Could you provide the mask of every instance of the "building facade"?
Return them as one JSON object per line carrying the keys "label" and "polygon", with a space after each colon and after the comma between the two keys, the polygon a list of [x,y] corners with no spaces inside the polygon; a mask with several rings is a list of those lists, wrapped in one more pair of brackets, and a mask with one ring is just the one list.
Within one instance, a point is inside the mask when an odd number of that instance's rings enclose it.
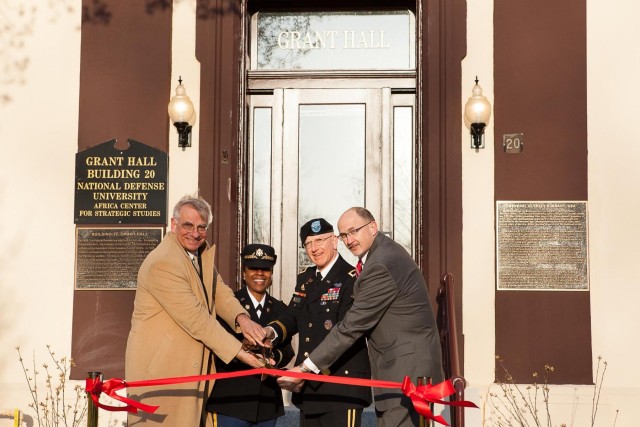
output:
{"label": "building facade", "polygon": [[[280,255],[272,294],[287,300],[295,285],[295,275],[306,263],[297,235],[298,227],[312,217],[323,216],[335,224],[340,213],[352,205],[366,205],[378,219],[381,230],[403,244],[422,268],[433,300],[442,275],[452,272],[456,278],[458,326],[468,397],[482,408],[467,412],[467,425],[491,425],[489,397],[501,357],[519,382],[531,383],[531,374],[552,365],[554,423],[580,424],[589,417],[599,355],[608,362],[598,414],[599,423],[618,426],[633,426],[633,401],[640,397],[633,356],[639,348],[628,337],[640,323],[634,305],[640,275],[633,255],[640,255],[637,193],[639,149],[629,138],[636,115],[632,78],[640,69],[633,17],[640,15],[640,7],[627,0],[608,6],[599,1],[539,2],[437,0],[352,2],[222,1],[91,1],[58,3],[3,6],[11,24],[2,36],[2,58],[6,71],[0,95],[6,119],[0,128],[5,154],[0,162],[0,192],[6,219],[1,226],[4,347],[33,351],[42,360],[46,343],[75,359],[72,379],[82,379],[88,370],[101,370],[106,377],[123,377],[124,351],[134,296],[133,289],[74,289],[79,229],[98,225],[74,224],[74,155],[113,139],[123,148],[129,138],[168,154],[167,207],[184,195],[198,191],[213,205],[214,221],[208,238],[218,246],[217,265],[227,283],[238,283],[240,247],[255,241],[273,245]],[[561,216],[567,206],[584,207],[583,281],[574,288],[548,274],[529,286],[508,285],[502,273],[507,261],[527,269],[514,251],[503,257],[502,231],[519,233],[522,223],[500,223],[502,205],[519,209],[518,220],[531,213],[523,205],[538,207],[547,224]],[[472,148],[462,112],[477,78],[494,110],[484,134],[484,148]],[[13,352],[6,351],[1,360],[0,409],[18,407],[26,412],[29,396]],[[180,78],[197,110],[188,148],[178,147],[178,135],[166,112]],[[525,144],[511,150],[514,137]],[[21,227],[11,227],[12,219],[21,218]],[[531,219],[524,225],[543,230]]]}

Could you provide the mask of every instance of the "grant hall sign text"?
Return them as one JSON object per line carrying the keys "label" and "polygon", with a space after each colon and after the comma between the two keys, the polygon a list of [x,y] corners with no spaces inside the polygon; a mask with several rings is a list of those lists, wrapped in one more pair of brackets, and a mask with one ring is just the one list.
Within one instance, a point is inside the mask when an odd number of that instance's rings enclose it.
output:
{"label": "grant hall sign text", "polygon": [[79,224],[166,224],[167,167],[168,168],[167,154],[134,140],[128,140],[129,148],[125,150],[115,149],[116,140],[112,140],[80,152],[76,154],[75,204],[74,213],[74,223]]}

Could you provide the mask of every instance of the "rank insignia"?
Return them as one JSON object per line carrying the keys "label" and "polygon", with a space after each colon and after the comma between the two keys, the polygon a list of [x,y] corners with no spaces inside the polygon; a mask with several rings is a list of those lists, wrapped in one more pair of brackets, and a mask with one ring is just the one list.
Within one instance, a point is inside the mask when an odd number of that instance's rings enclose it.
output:
{"label": "rank insignia", "polygon": [[333,326],[333,324],[331,320],[327,320],[324,322],[324,326],[326,330],[330,330]]}

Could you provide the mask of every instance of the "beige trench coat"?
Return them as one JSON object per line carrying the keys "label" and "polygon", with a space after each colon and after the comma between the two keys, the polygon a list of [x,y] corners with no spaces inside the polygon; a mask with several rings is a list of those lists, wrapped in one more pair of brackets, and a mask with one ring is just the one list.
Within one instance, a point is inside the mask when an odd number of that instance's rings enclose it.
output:
{"label": "beige trench coat", "polygon": [[[139,269],[131,330],[128,338],[125,361],[125,378],[129,381],[207,374],[215,371],[215,365],[207,366],[211,350],[226,363],[232,360],[241,349],[241,343],[228,333],[216,319],[216,314],[230,325],[234,325],[236,316],[246,312],[214,268],[215,246],[206,249],[202,254],[203,279],[209,300],[207,302],[200,279],[188,255],[178,242],[174,233],[169,232],[160,244],[147,257]],[[152,405],[160,405],[155,414],[141,412],[137,415],[129,414],[129,426],[154,425],[189,427],[198,425],[200,419],[205,390],[205,382],[193,382],[181,384],[128,389],[128,394],[131,398]],[[214,270],[217,276],[214,299],[213,294]]]}

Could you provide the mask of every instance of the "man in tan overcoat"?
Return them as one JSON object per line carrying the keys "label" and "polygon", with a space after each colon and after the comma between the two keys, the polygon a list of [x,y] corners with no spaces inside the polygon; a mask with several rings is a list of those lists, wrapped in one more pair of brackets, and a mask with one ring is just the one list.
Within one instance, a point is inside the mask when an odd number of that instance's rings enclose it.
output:
{"label": "man in tan overcoat", "polygon": [[[214,265],[215,247],[206,243],[206,232],[212,220],[211,208],[208,203],[199,197],[184,196],[174,208],[170,231],[159,245],[148,255],[139,270],[132,322],[127,344],[125,363],[125,378],[130,381],[208,374],[215,371],[215,365],[211,362],[211,351],[226,363],[235,358],[247,364],[247,368],[265,366],[254,355],[242,349],[242,343],[226,331],[216,318],[220,317],[253,344],[262,343],[264,336],[261,326],[253,322],[235,297],[233,291],[223,282]],[[147,404],[160,406],[155,414],[143,413],[129,415],[128,426],[157,425],[187,427],[197,427],[200,423],[206,383],[202,381],[171,385],[128,389],[129,397]]]}

